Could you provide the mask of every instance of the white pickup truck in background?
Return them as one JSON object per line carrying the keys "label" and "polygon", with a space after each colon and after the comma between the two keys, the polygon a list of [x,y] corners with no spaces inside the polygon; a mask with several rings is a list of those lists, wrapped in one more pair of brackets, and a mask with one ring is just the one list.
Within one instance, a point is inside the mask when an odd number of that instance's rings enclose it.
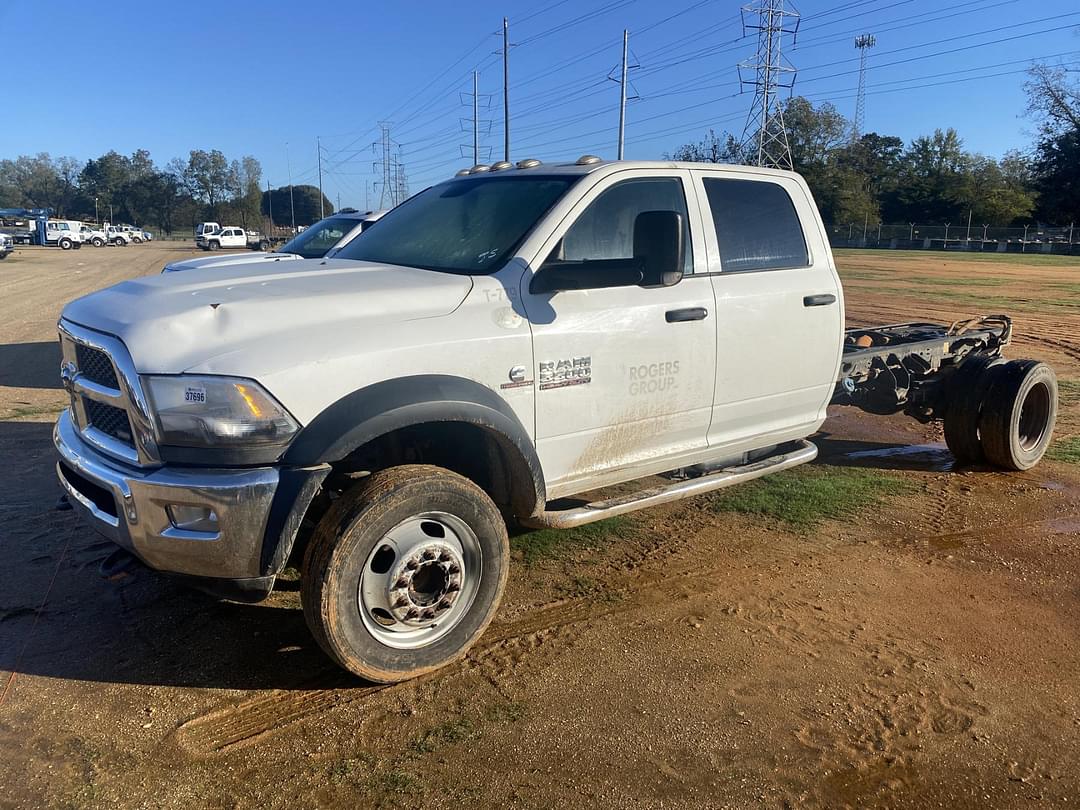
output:
{"label": "white pickup truck in background", "polygon": [[[1055,375],[1045,364],[1002,359],[1012,326],[1004,315],[950,325],[904,324],[845,331],[843,293],[824,228],[806,183],[796,174],[737,166],[667,162],[603,162],[589,155],[572,164],[480,167],[414,195],[330,259],[256,262],[134,279],[69,303],[61,317],[62,379],[72,401],[55,426],[59,480],[73,503],[96,529],[149,566],[233,599],[265,598],[288,561],[302,556],[301,598],[309,629],[328,655],[351,672],[381,683],[414,677],[463,657],[493,617],[510,568],[506,520],[533,527],[570,527],[780,472],[816,458],[813,437],[832,402],[944,422],[948,445],[960,459],[1021,471],[1039,462],[1051,438],[1058,403]],[[582,494],[631,482],[615,496]]]}
{"label": "white pickup truck in background", "polygon": [[329,256],[349,243],[383,215],[386,211],[375,211],[359,212],[354,209],[343,209],[303,230],[292,239],[271,253],[260,252],[243,255],[232,254],[176,261],[165,265],[162,272],[166,273],[203,268],[232,266],[268,260],[279,261],[320,258]]}

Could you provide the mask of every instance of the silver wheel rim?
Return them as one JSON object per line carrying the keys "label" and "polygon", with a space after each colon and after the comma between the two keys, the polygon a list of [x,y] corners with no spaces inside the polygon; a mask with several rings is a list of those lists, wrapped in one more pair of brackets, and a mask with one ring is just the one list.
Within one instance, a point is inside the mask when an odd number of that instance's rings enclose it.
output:
{"label": "silver wheel rim", "polygon": [[415,649],[433,644],[452,630],[468,612],[477,594],[482,570],[482,553],[476,534],[465,521],[449,513],[431,512],[409,518],[388,531],[373,548],[365,561],[358,586],[358,608],[365,627],[376,640],[390,648]]}

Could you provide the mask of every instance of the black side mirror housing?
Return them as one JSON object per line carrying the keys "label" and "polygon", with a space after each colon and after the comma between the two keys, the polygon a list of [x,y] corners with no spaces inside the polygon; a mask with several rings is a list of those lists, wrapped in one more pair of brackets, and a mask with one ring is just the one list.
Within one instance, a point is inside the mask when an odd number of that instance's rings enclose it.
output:
{"label": "black side mirror housing", "polygon": [[635,217],[633,237],[633,254],[635,259],[640,261],[644,277],[641,283],[645,286],[671,286],[682,280],[685,255],[683,216],[676,211],[645,211]]}
{"label": "black side mirror housing", "polygon": [[683,215],[673,211],[648,211],[637,214],[634,222],[632,258],[623,258],[574,261],[548,260],[532,278],[529,289],[532,294],[552,293],[564,290],[597,289],[640,285],[646,287],[671,286],[682,280],[685,254]]}

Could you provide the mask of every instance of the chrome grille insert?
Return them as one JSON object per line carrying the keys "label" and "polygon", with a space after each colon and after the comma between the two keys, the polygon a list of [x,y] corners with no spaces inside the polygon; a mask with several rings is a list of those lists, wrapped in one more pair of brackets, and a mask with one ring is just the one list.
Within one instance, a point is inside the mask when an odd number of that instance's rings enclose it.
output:
{"label": "chrome grille insert", "polygon": [[89,380],[111,389],[119,391],[120,385],[111,361],[106,353],[98,349],[83,344],[75,343],[76,364],[79,371]]}
{"label": "chrome grille insert", "polygon": [[108,404],[84,397],[83,404],[87,415],[88,425],[126,444],[134,446],[134,437],[126,411]]}

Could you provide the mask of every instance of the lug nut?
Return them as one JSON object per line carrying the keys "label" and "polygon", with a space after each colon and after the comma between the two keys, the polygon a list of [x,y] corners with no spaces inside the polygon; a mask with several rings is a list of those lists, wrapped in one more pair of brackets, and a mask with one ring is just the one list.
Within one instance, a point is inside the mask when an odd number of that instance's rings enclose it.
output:
{"label": "lug nut", "polygon": [[406,613],[405,618],[408,619],[416,619],[420,614],[416,608],[412,608]]}
{"label": "lug nut", "polygon": [[410,604],[408,598],[404,597],[399,597],[395,602],[393,606],[396,608],[406,607]]}
{"label": "lug nut", "polygon": [[404,588],[409,585],[409,578],[402,576],[404,577],[399,578],[394,585],[394,589]]}
{"label": "lug nut", "polygon": [[424,560],[434,560],[438,556],[436,551],[432,549],[428,549],[423,552],[422,556]]}
{"label": "lug nut", "polygon": [[443,551],[439,557],[440,561],[445,562],[449,562],[453,559],[449,552]]}
{"label": "lug nut", "polygon": [[458,574],[461,570],[459,565],[456,563],[451,563],[448,567],[448,573],[453,574]]}
{"label": "lug nut", "polygon": [[460,583],[456,582],[452,582],[447,585],[446,592],[451,593],[456,592],[460,590]]}
{"label": "lug nut", "polygon": [[410,559],[406,564],[406,568],[409,570],[413,570],[417,569],[419,565],[418,561]]}
{"label": "lug nut", "polygon": [[431,619],[435,617],[435,609],[428,608],[421,613],[421,618],[426,620]]}
{"label": "lug nut", "polygon": [[451,607],[451,601],[445,598],[436,606],[436,610],[443,611]]}

